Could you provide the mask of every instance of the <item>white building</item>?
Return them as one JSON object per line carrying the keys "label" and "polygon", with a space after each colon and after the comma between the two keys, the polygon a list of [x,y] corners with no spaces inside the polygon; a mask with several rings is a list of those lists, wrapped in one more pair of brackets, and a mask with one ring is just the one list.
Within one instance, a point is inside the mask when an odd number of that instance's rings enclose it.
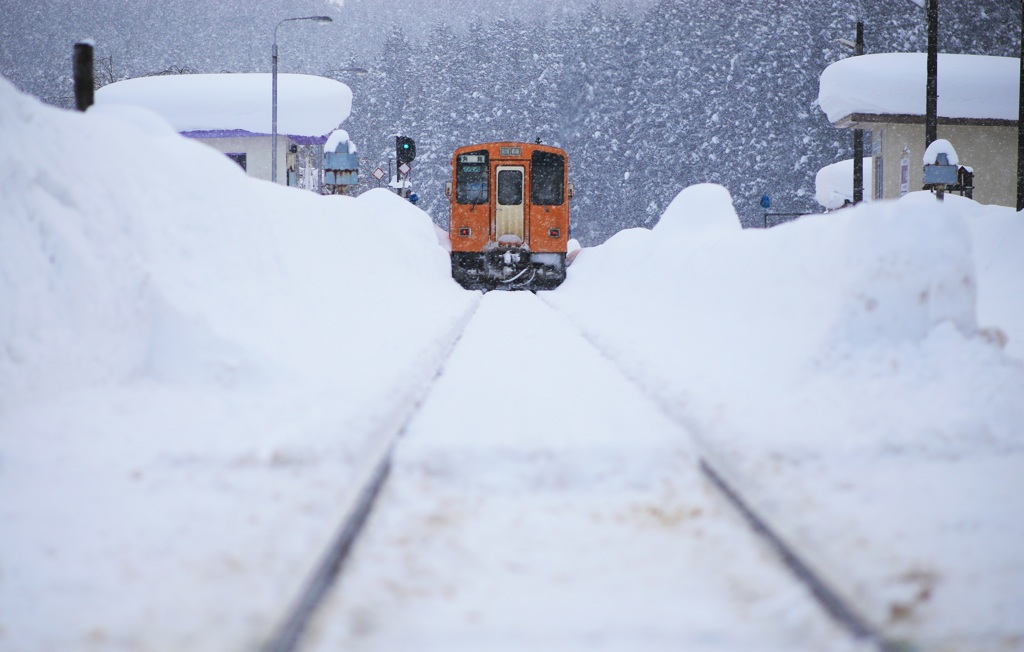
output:
{"label": "white building", "polygon": [[[898,198],[907,192],[922,189],[926,103],[927,55],[919,53],[890,53],[852,57],[830,64],[821,75],[818,102],[832,123],[839,128],[858,128],[870,131],[872,163],[875,198]],[[1012,206],[1016,205],[1016,179],[1019,60],[1015,58],[948,54],[938,56],[938,138],[950,141],[959,153],[960,163],[974,171],[974,199],[982,203]]]}
{"label": "white building", "polygon": [[[95,104],[126,104],[144,107],[160,115],[183,135],[198,139],[234,159],[253,177],[270,180],[272,155],[272,75],[267,73],[171,75],[129,79],[102,87],[96,93]],[[316,76],[293,74],[278,74],[277,104],[278,108],[277,178],[280,183],[296,184],[302,148],[315,147],[319,152],[330,135],[350,115],[352,94],[348,86],[338,81]]]}

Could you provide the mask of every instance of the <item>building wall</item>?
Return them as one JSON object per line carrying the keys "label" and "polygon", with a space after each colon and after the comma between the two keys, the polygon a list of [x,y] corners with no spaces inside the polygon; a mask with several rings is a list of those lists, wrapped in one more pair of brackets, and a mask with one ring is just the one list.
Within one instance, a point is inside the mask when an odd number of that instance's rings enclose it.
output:
{"label": "building wall", "polygon": [[[991,126],[941,125],[937,129],[938,138],[950,141],[958,154],[960,164],[972,168],[974,172],[974,199],[980,203],[1016,206],[1017,127]],[[871,133],[875,146],[881,138],[880,150],[882,161],[883,197],[888,199],[901,197],[901,159],[907,158],[909,171],[909,192],[921,190],[923,183],[923,163],[925,128],[923,124],[884,124],[875,126]]]}
{"label": "building wall", "polygon": [[[250,136],[248,137],[198,138],[195,139],[225,154],[232,153],[246,153],[247,164],[246,168],[249,176],[269,181],[271,177],[271,136]],[[277,180],[279,184],[287,184],[288,147],[293,143],[289,137],[278,134],[277,142],[278,147],[277,162],[278,171]]]}

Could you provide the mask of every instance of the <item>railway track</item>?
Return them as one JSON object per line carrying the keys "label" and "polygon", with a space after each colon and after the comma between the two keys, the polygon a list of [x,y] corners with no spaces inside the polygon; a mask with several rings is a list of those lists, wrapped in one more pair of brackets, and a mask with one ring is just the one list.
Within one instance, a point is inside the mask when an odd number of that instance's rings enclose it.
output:
{"label": "railway track", "polygon": [[[393,450],[430,389],[428,385],[417,399],[405,408],[382,432],[376,445],[369,452],[360,472],[352,483],[355,489],[349,496],[343,512],[345,516],[336,533],[284,616],[261,648],[261,652],[293,652],[299,649],[310,621],[342,571],[358,538],[362,532],[391,470]],[[460,320],[449,336],[446,351],[436,366],[433,380],[440,376],[446,362],[457,345],[466,325],[472,319],[479,302]]]}
{"label": "railway track", "polygon": [[[524,293],[491,293],[480,302],[491,309],[484,325],[470,323],[453,341],[448,355],[439,368],[435,386],[423,394],[432,396],[411,410],[393,436],[383,441],[359,481],[359,492],[353,493],[345,521],[302,590],[262,651],[271,652],[336,649],[356,645],[377,636],[379,625],[342,625],[355,605],[370,603],[383,614],[375,620],[400,619],[405,611],[440,612],[450,630],[472,632],[490,620],[501,626],[500,610],[511,606],[530,614],[532,605],[517,592],[501,599],[495,609],[482,608],[482,615],[468,616],[470,623],[447,606],[453,597],[432,595],[432,586],[486,600],[487,596],[468,576],[449,570],[457,558],[442,569],[453,577],[439,576],[416,586],[409,585],[408,573],[396,568],[397,576],[380,578],[397,556],[387,557],[375,564],[369,563],[376,549],[398,546],[415,533],[411,530],[389,535],[385,518],[372,535],[374,512],[405,508],[411,528],[418,522],[430,524],[440,520],[448,536],[464,536],[468,542],[480,537],[473,520],[481,520],[508,533],[510,521],[524,529],[505,536],[516,541],[497,553],[468,546],[466,563],[511,585],[528,575],[539,548],[559,549],[568,544],[565,575],[589,593],[606,596],[596,610],[620,615],[623,607],[606,586],[620,586],[633,575],[648,578],[643,586],[654,586],[650,603],[658,602],[658,589],[675,596],[671,589],[693,580],[694,569],[676,558],[653,569],[625,553],[634,546],[641,550],[650,548],[653,556],[666,549],[681,557],[698,555],[702,565],[729,564],[708,550],[678,551],[679,536],[693,535],[731,543],[736,537],[723,517],[714,513],[713,501],[692,499],[700,484],[692,479],[701,475],[736,508],[752,531],[768,544],[788,571],[800,582],[817,606],[796,609],[806,622],[799,629],[802,638],[810,627],[823,641],[836,638],[835,627],[856,643],[856,649],[870,648],[892,652],[909,649],[887,640],[855,611],[740,494],[727,477],[702,451],[664,448],[682,430],[665,409],[633,379],[627,380],[614,361],[599,352],[592,354],[614,369],[640,398],[629,398],[631,406],[647,400],[661,416],[645,416],[644,426],[662,433],[638,444],[643,453],[631,456],[631,446],[618,447],[612,438],[584,438],[568,451],[552,452],[544,446],[544,436],[534,438],[512,430],[505,434],[491,434],[493,448],[504,451],[501,458],[490,455],[492,449],[475,442],[471,424],[460,426],[465,431],[426,445],[444,408],[433,408],[432,402],[448,406],[464,381],[460,375],[472,368],[471,355],[481,336],[512,314],[536,311],[529,302],[540,300]],[[587,557],[587,541],[571,544],[576,529],[587,532],[587,537],[602,536],[617,544],[609,554],[608,567],[625,562],[636,564],[630,572],[601,569],[609,578],[606,583],[585,574],[595,572]],[[708,636],[700,622],[684,622],[680,627],[666,625],[663,619],[648,623],[641,615],[621,626],[627,632],[641,627],[668,628],[658,634],[675,641]],[[411,496],[426,486],[436,493],[436,504],[458,504],[458,511],[472,515],[449,525],[432,504],[422,513],[408,507]],[[708,586],[681,592],[683,602],[709,600],[724,610],[732,609],[729,594],[737,589]],[[649,474],[670,478],[684,474],[687,467],[692,478],[670,490],[671,498],[665,498],[665,490],[654,485],[636,490],[634,486]],[[364,600],[345,596],[346,587],[336,584],[351,557],[354,571],[375,567],[354,577],[351,591],[370,596]],[[792,649],[786,632],[761,632],[753,626],[751,636],[779,637],[776,645],[759,645],[760,649]],[[426,608],[375,588],[384,583],[398,596],[426,591]],[[402,436],[412,428],[413,451],[396,468],[395,451],[407,443]],[[528,392],[504,388],[503,401],[538,401]],[[586,623],[567,620],[563,627],[580,629],[580,637],[594,636]],[[549,610],[574,599],[574,590],[551,598]],[[648,533],[645,540],[633,541],[628,533],[649,528],[652,522],[661,527]],[[468,330],[473,341],[468,354],[456,345]],[[515,303],[514,307],[496,318],[494,306],[499,303]],[[573,552],[588,562],[581,565],[588,570],[575,574]],[[589,509],[602,523],[597,527],[579,515]],[[758,552],[748,548],[737,554],[739,559],[756,559]],[[359,563],[356,542],[369,537],[363,550],[364,559]],[[527,347],[538,345],[532,339],[545,334],[524,332]],[[819,608],[832,619],[833,625],[818,624]],[[609,447],[609,459],[594,459],[594,451]],[[464,494],[480,496],[483,507],[464,500]],[[556,504],[557,519],[534,513],[550,509]],[[526,492],[526,498],[508,499],[509,489]],[[548,581],[543,566],[538,562],[537,582]],[[550,528],[563,528],[549,538],[537,533]],[[514,378],[517,370],[511,362],[505,365],[506,375]],[[741,590],[756,593],[766,589],[756,583]],[[444,378],[441,370],[452,366],[452,378]],[[517,451],[515,446],[524,438],[531,443]],[[585,487],[586,492],[575,492],[573,481]],[[743,584],[743,577],[729,577],[726,581]],[[804,642],[809,649],[818,649],[813,639]],[[438,551],[429,539],[422,548]],[[602,469],[600,474],[592,474],[586,465]],[[526,638],[520,642],[532,646],[540,642]],[[546,586],[547,592],[563,590],[559,586]],[[616,525],[617,519],[627,519],[626,527]],[[622,432],[613,432],[614,439],[623,440]],[[444,485],[455,477],[456,488]],[[519,513],[521,502],[531,505]],[[584,464],[572,458],[589,457]],[[315,641],[306,634],[315,629]],[[384,642],[395,645],[383,632]],[[520,487],[519,475],[528,478]],[[417,614],[408,619],[415,625]],[[589,341],[586,348],[598,349]],[[554,486],[562,481],[568,488]],[[623,418],[638,419],[630,413]],[[545,618],[542,609],[536,618]],[[775,585],[782,581],[773,575]]]}
{"label": "railway track", "polygon": [[[751,529],[774,553],[779,560],[801,584],[805,586],[826,614],[854,639],[873,649],[883,652],[914,652],[914,647],[908,642],[887,637],[880,628],[867,620],[851,601],[834,588],[834,583],[799,551],[763,511],[739,490],[736,480],[737,476],[703,439],[691,432],[700,451],[699,466],[701,472],[722,496],[734,507]],[[608,355],[581,329],[580,336],[592,344],[595,350],[608,359],[646,396],[670,418],[675,418],[671,409],[658,394],[651,391],[612,357]]]}

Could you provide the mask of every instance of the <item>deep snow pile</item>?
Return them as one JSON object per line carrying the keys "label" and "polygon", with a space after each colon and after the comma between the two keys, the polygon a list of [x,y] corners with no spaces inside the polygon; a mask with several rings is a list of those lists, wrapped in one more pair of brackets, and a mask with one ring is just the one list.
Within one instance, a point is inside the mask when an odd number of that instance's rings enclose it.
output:
{"label": "deep snow pile", "polygon": [[0,78],[0,521],[0,647],[7,649],[79,649],[91,646],[137,649],[158,640],[163,649],[241,649],[263,638],[330,536],[362,451],[397,422],[418,399],[475,298],[450,281],[448,262],[427,215],[385,190],[355,198],[322,197],[253,180],[216,151],[178,136],[162,119],[141,109],[95,107],[85,114],[57,111],[27,97]]}
{"label": "deep snow pile", "polygon": [[1024,553],[1016,543],[1024,538],[1024,411],[1024,295],[1018,287],[1024,268],[1017,253],[1024,244],[1024,216],[956,197],[942,204],[918,192],[899,202],[874,203],[765,230],[740,230],[727,191],[708,185],[684,189],[652,230],[628,230],[577,257],[567,281],[550,301],[572,315],[582,330],[694,431],[705,451],[876,623],[896,635],[951,647],[1019,644],[1024,610]]}
{"label": "deep snow pile", "polygon": [[[260,644],[333,532],[367,451],[415,405],[477,297],[454,284],[435,228],[422,212],[384,190],[353,198],[317,196],[249,179],[223,155],[175,134],[160,118],[141,110],[98,106],[84,115],[49,109],[0,83],[0,647],[19,649],[250,649]],[[600,247],[579,251],[565,285],[545,296],[694,433],[701,446],[875,622],[937,649],[1019,647],[1024,606],[1024,525],[1024,307],[1023,216],[950,196],[942,206],[922,194],[806,219],[769,230],[741,230],[726,190],[703,184],[681,192],[654,230],[625,230]]]}

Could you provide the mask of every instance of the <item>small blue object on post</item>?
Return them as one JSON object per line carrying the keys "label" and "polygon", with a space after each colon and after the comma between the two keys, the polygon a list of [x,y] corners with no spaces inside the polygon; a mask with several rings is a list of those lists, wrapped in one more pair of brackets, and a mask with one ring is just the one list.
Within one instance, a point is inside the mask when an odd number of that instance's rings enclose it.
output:
{"label": "small blue object on post", "polygon": [[943,152],[937,154],[935,164],[925,164],[923,174],[923,182],[925,186],[940,185],[954,185],[958,183],[958,176],[959,166],[949,164],[948,154]]}
{"label": "small blue object on post", "polygon": [[766,210],[770,208],[771,204],[771,200],[768,194],[764,193],[761,197],[760,201],[760,205]]}

